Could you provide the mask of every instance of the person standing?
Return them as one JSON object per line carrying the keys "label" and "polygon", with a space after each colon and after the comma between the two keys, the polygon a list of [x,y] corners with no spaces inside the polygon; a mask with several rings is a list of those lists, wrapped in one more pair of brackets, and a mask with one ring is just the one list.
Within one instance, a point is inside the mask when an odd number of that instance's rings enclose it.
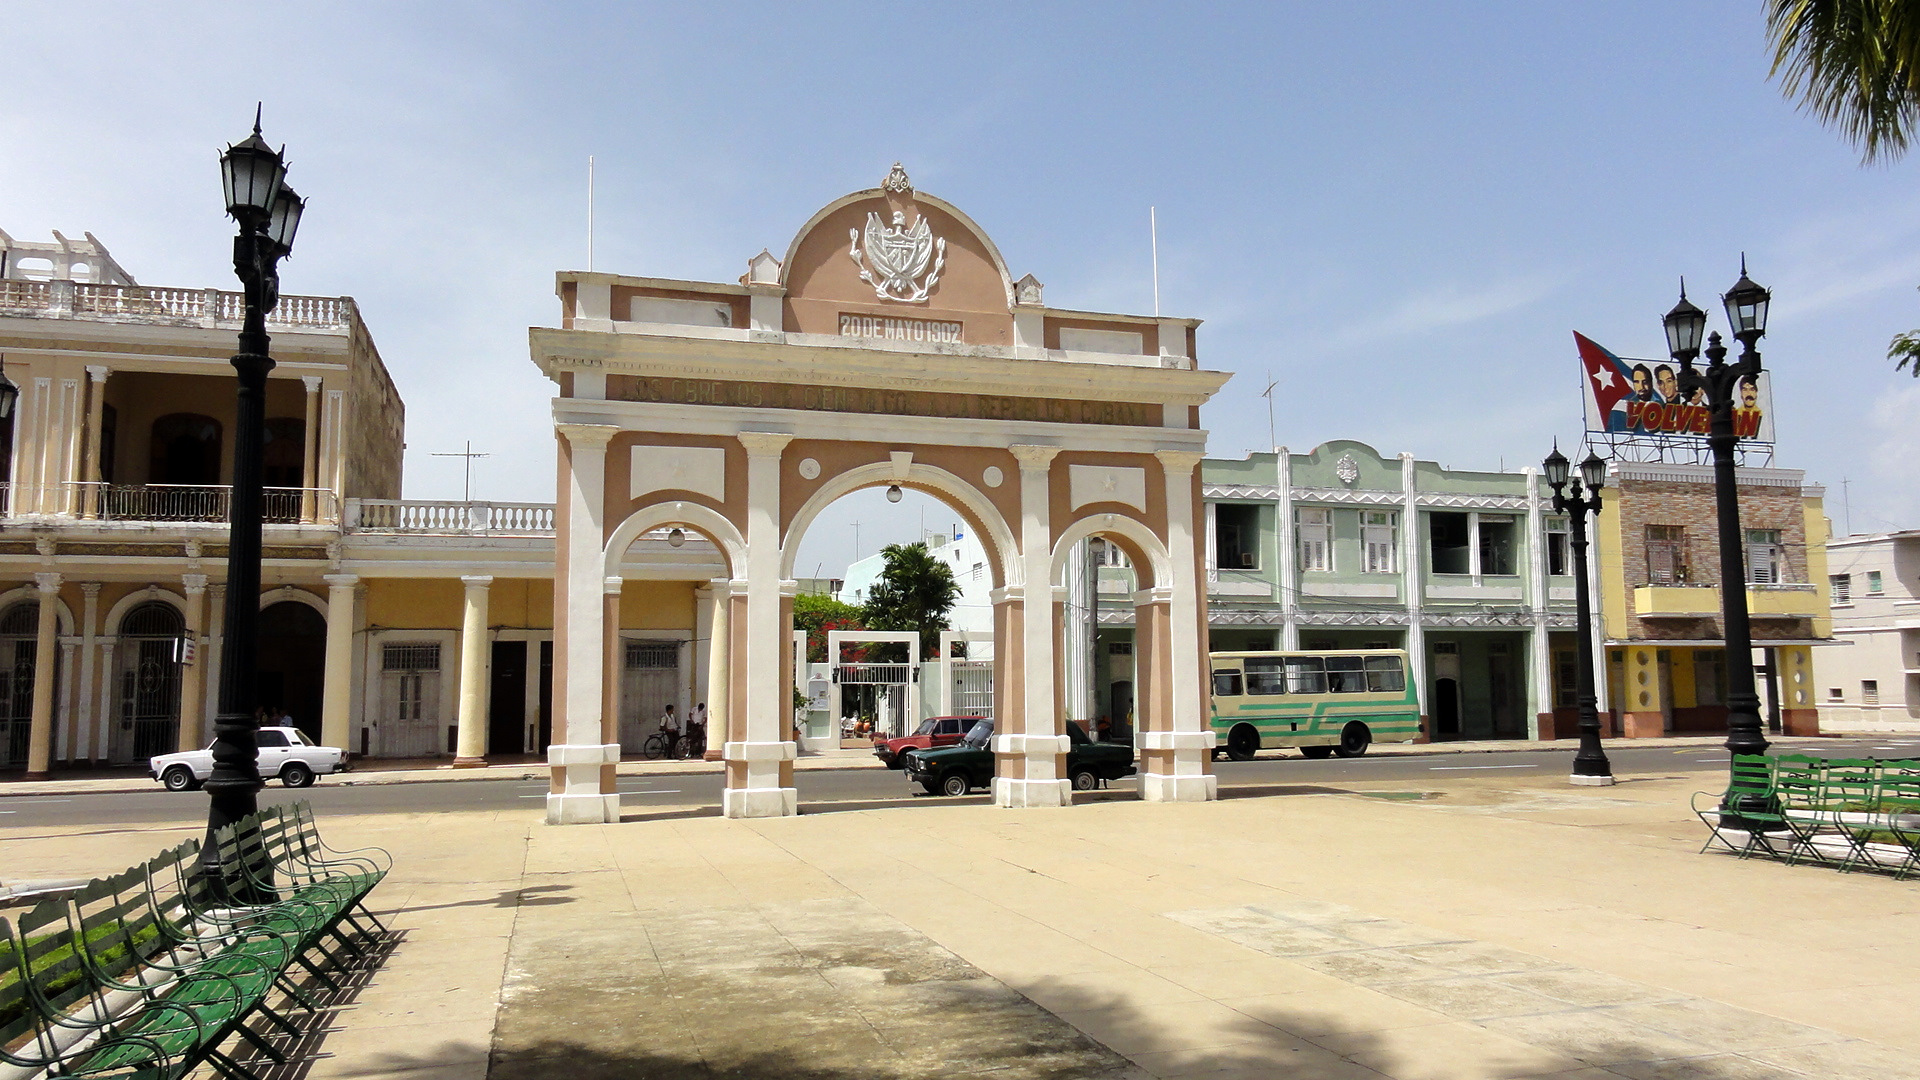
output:
{"label": "person standing", "polygon": [[669,702],[665,707],[659,722],[660,730],[666,739],[666,758],[673,758],[676,754],[681,735],[680,722],[674,711],[674,706]]}
{"label": "person standing", "polygon": [[707,708],[704,701],[696,704],[690,715],[687,735],[689,756],[703,754],[705,749],[705,739],[708,720]]}

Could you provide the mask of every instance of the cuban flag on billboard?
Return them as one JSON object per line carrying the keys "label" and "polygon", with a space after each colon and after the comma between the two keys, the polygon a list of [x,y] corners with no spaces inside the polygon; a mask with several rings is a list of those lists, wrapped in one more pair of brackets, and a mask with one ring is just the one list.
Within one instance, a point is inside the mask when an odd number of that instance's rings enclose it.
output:
{"label": "cuban flag on billboard", "polygon": [[1575,331],[1574,335],[1585,373],[1586,391],[1584,397],[1587,414],[1587,429],[1594,431],[1623,431],[1628,427],[1624,403],[1634,394],[1631,370],[1622,360],[1599,344]]}

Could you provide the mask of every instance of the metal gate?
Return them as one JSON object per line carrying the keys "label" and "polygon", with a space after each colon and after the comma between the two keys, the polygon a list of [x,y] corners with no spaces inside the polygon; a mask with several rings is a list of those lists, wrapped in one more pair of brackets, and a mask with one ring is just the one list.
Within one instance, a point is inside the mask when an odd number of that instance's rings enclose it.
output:
{"label": "metal gate", "polygon": [[871,723],[873,733],[891,736],[904,735],[919,723],[919,717],[905,717],[908,686],[917,680],[918,673],[914,666],[906,663],[841,663],[832,666],[832,681],[842,692],[833,695],[833,704],[839,716],[851,714]]}
{"label": "metal gate", "polygon": [[34,638],[0,637],[0,768],[24,767],[27,763],[31,726],[31,713],[37,643]]}
{"label": "metal gate", "polygon": [[184,631],[184,621],[179,611],[165,602],[149,601],[134,608],[121,619],[116,657],[118,667],[119,721],[111,743],[110,760],[116,763],[141,762],[154,755],[176,751],[181,703],[179,643]]}
{"label": "metal gate", "polygon": [[[677,705],[681,683],[679,667],[680,642],[629,640],[625,642],[619,731],[622,753],[639,753],[646,738],[660,728],[659,722],[668,704]],[[681,729],[684,734],[686,717],[680,717]]]}
{"label": "metal gate", "polygon": [[956,715],[978,716],[989,719],[994,717],[994,693],[993,660],[949,660],[948,668],[950,712]]}

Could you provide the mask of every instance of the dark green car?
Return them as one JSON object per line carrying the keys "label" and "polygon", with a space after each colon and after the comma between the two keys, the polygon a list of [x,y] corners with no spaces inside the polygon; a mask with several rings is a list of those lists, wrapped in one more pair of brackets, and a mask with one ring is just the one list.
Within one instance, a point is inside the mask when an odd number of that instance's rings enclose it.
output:
{"label": "dark green car", "polygon": [[[989,747],[994,725],[990,719],[977,722],[960,743],[942,748],[910,751],[906,754],[904,767],[909,779],[920,784],[929,794],[966,795],[974,788],[990,787],[996,763]],[[1095,790],[1102,781],[1134,775],[1133,748],[1126,744],[1092,742],[1079,724],[1071,721],[1066,725],[1071,747],[1067,756],[1067,773],[1076,791]]]}

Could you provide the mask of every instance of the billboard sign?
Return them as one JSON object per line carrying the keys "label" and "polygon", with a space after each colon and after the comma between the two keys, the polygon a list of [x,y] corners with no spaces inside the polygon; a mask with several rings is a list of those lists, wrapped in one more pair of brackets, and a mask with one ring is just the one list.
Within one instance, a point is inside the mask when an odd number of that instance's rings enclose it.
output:
{"label": "billboard sign", "polygon": [[[1703,388],[1684,399],[1679,386],[1680,365],[1674,362],[1621,358],[1576,331],[1575,338],[1582,363],[1586,430],[1592,433],[1698,441],[1708,436],[1709,416]],[[1736,387],[1734,415],[1735,434],[1744,441],[1769,444],[1774,441],[1769,373],[1763,371],[1750,381],[1744,380]]]}

